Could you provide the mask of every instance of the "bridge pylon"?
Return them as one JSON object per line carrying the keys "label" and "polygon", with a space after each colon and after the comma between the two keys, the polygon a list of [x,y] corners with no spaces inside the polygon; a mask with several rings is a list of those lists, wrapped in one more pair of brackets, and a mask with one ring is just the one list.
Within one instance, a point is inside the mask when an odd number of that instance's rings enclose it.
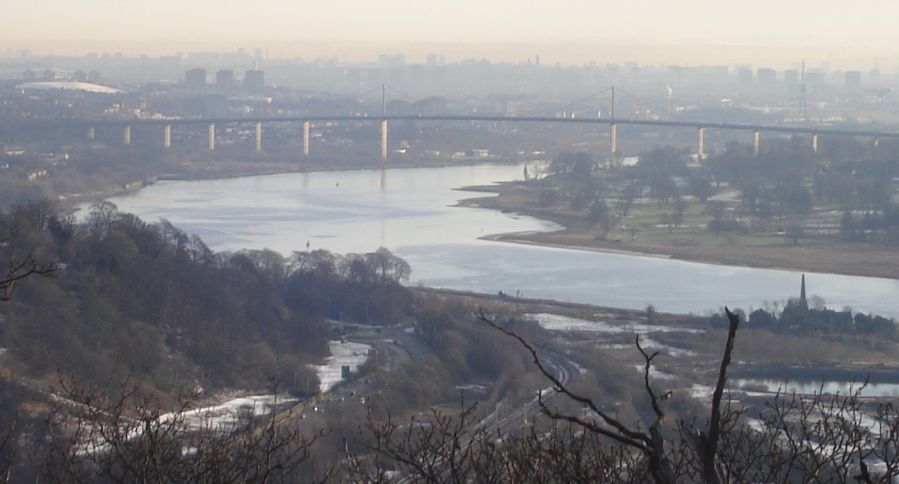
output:
{"label": "bridge pylon", "polygon": [[618,157],[617,142],[617,124],[613,122],[610,125],[610,155],[609,168],[613,168],[617,166]]}
{"label": "bridge pylon", "polygon": [[215,150],[216,140],[215,124],[211,122],[208,126],[208,150],[213,151]]}
{"label": "bridge pylon", "polygon": [[382,119],[380,123],[380,153],[382,162],[386,162],[388,158],[388,123],[386,119]]}
{"label": "bridge pylon", "polygon": [[308,157],[310,153],[310,121],[303,121],[302,132],[303,137],[302,144],[303,155]]}
{"label": "bridge pylon", "polygon": [[704,148],[704,140],[705,128],[700,126],[697,131],[697,161],[700,162],[703,160],[705,151]]}

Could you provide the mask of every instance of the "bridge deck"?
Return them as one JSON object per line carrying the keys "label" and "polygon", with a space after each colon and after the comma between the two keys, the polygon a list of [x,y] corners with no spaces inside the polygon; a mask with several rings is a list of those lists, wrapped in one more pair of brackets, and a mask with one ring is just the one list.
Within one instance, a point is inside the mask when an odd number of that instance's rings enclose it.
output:
{"label": "bridge deck", "polygon": [[103,127],[229,124],[280,123],[291,122],[355,122],[376,123],[383,120],[392,121],[419,121],[468,122],[472,121],[506,123],[541,123],[652,126],[661,127],[777,132],[783,133],[858,136],[882,138],[899,138],[899,132],[891,131],[837,128],[828,126],[766,125],[719,122],[595,118],[568,118],[544,116],[523,116],[519,117],[480,115],[439,115],[423,116],[407,115],[367,116],[339,116],[241,117],[150,119],[70,119],[48,122],[35,122],[0,126],[0,132],[12,132]]}

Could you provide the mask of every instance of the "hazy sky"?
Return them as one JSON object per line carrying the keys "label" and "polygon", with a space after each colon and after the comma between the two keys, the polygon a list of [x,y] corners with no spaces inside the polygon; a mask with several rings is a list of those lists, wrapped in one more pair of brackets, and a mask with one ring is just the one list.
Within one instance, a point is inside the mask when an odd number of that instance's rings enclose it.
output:
{"label": "hazy sky", "polygon": [[10,0],[3,8],[5,20],[0,40],[12,48],[32,47],[36,52],[70,53],[74,50],[99,50],[157,54],[185,50],[265,46],[275,56],[324,56],[367,57],[377,49],[412,50],[444,46],[448,53],[499,58],[520,57],[528,49],[546,49],[546,58],[566,62],[599,60],[623,54],[616,47],[628,46],[632,55],[654,57],[652,48],[670,47],[658,57],[680,54],[685,62],[697,63],[705,55],[717,57],[724,45],[759,46],[765,52],[791,58],[801,55],[858,60],[895,56],[899,49],[899,0],[743,0],[563,0],[549,1],[501,0],[336,0],[317,2],[295,0]]}

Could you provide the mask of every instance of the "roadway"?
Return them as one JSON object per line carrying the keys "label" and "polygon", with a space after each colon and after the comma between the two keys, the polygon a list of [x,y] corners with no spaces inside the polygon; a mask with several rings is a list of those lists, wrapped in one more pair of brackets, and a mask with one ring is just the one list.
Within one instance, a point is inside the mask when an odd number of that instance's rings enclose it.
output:
{"label": "roadway", "polygon": [[81,129],[109,127],[171,126],[273,123],[334,122],[378,123],[382,121],[479,122],[510,123],[548,123],[565,124],[618,125],[749,131],[758,131],[793,134],[853,136],[880,138],[899,138],[899,132],[873,129],[851,129],[820,125],[770,125],[691,120],[648,120],[644,119],[536,116],[456,115],[388,115],[384,116],[340,115],[262,117],[175,118],[169,119],[65,119],[53,121],[29,122],[18,124],[7,124],[0,126],[0,133],[11,133],[24,131]]}

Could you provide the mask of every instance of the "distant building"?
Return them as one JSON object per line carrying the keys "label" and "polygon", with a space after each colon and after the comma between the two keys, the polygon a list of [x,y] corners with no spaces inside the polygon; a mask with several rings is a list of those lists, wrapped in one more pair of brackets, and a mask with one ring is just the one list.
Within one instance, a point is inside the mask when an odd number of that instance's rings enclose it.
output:
{"label": "distant building", "polygon": [[790,84],[797,84],[799,81],[799,71],[796,69],[789,69],[784,71],[784,79],[785,83]]}
{"label": "distant building", "polygon": [[869,71],[868,75],[868,79],[870,83],[876,83],[880,81],[881,76],[881,72],[878,68],[874,68]]}
{"label": "distant building", "polygon": [[809,308],[808,305],[806,291],[805,275],[802,273],[801,279],[801,283],[799,303],[799,308],[803,311],[807,312]]}
{"label": "distant building", "polygon": [[405,54],[399,54],[391,55],[383,54],[379,56],[379,63],[381,67],[399,67],[405,65]]}
{"label": "distant building", "polygon": [[219,70],[216,74],[216,88],[223,90],[232,90],[235,86],[235,80],[234,71],[229,69]]}
{"label": "distant building", "polygon": [[413,104],[409,102],[402,100],[392,100],[387,103],[386,109],[388,113],[392,115],[407,116],[416,114]]}
{"label": "distant building", "polygon": [[250,70],[245,72],[245,76],[243,82],[243,88],[251,92],[260,92],[264,90],[265,84],[265,78],[264,71],[258,70]]}
{"label": "distant building", "polygon": [[783,310],[780,319],[781,323],[788,328],[800,328],[806,326],[809,321],[809,317],[810,311],[806,295],[805,276],[803,273],[801,281],[800,294],[798,299],[794,298],[790,298]]}
{"label": "distant building", "polygon": [[419,100],[414,103],[415,113],[419,115],[433,115],[446,114],[447,110],[447,102],[445,98],[439,97],[429,97],[424,99]]}
{"label": "distant building", "polygon": [[776,81],[776,70],[769,68],[759,68],[757,71],[757,79],[758,83],[772,83]]}
{"label": "distant building", "polygon": [[851,70],[844,73],[845,85],[848,88],[853,89],[858,89],[861,85],[861,71],[855,70]]}
{"label": "distant building", "polygon": [[825,80],[825,76],[823,72],[817,71],[812,72],[807,72],[805,76],[806,78],[806,82],[811,85],[819,84],[823,84]]}
{"label": "distant building", "polygon": [[202,89],[206,87],[206,78],[207,74],[205,69],[201,68],[197,68],[186,71],[185,76],[185,83],[186,87],[193,89]]}
{"label": "distant building", "polygon": [[737,69],[737,75],[738,79],[741,84],[752,84],[754,77],[751,68],[746,67],[742,67]]}
{"label": "distant building", "polygon": [[445,64],[445,55],[441,53],[441,54],[436,53],[432,53],[427,55],[427,65],[432,66],[441,65]]}

